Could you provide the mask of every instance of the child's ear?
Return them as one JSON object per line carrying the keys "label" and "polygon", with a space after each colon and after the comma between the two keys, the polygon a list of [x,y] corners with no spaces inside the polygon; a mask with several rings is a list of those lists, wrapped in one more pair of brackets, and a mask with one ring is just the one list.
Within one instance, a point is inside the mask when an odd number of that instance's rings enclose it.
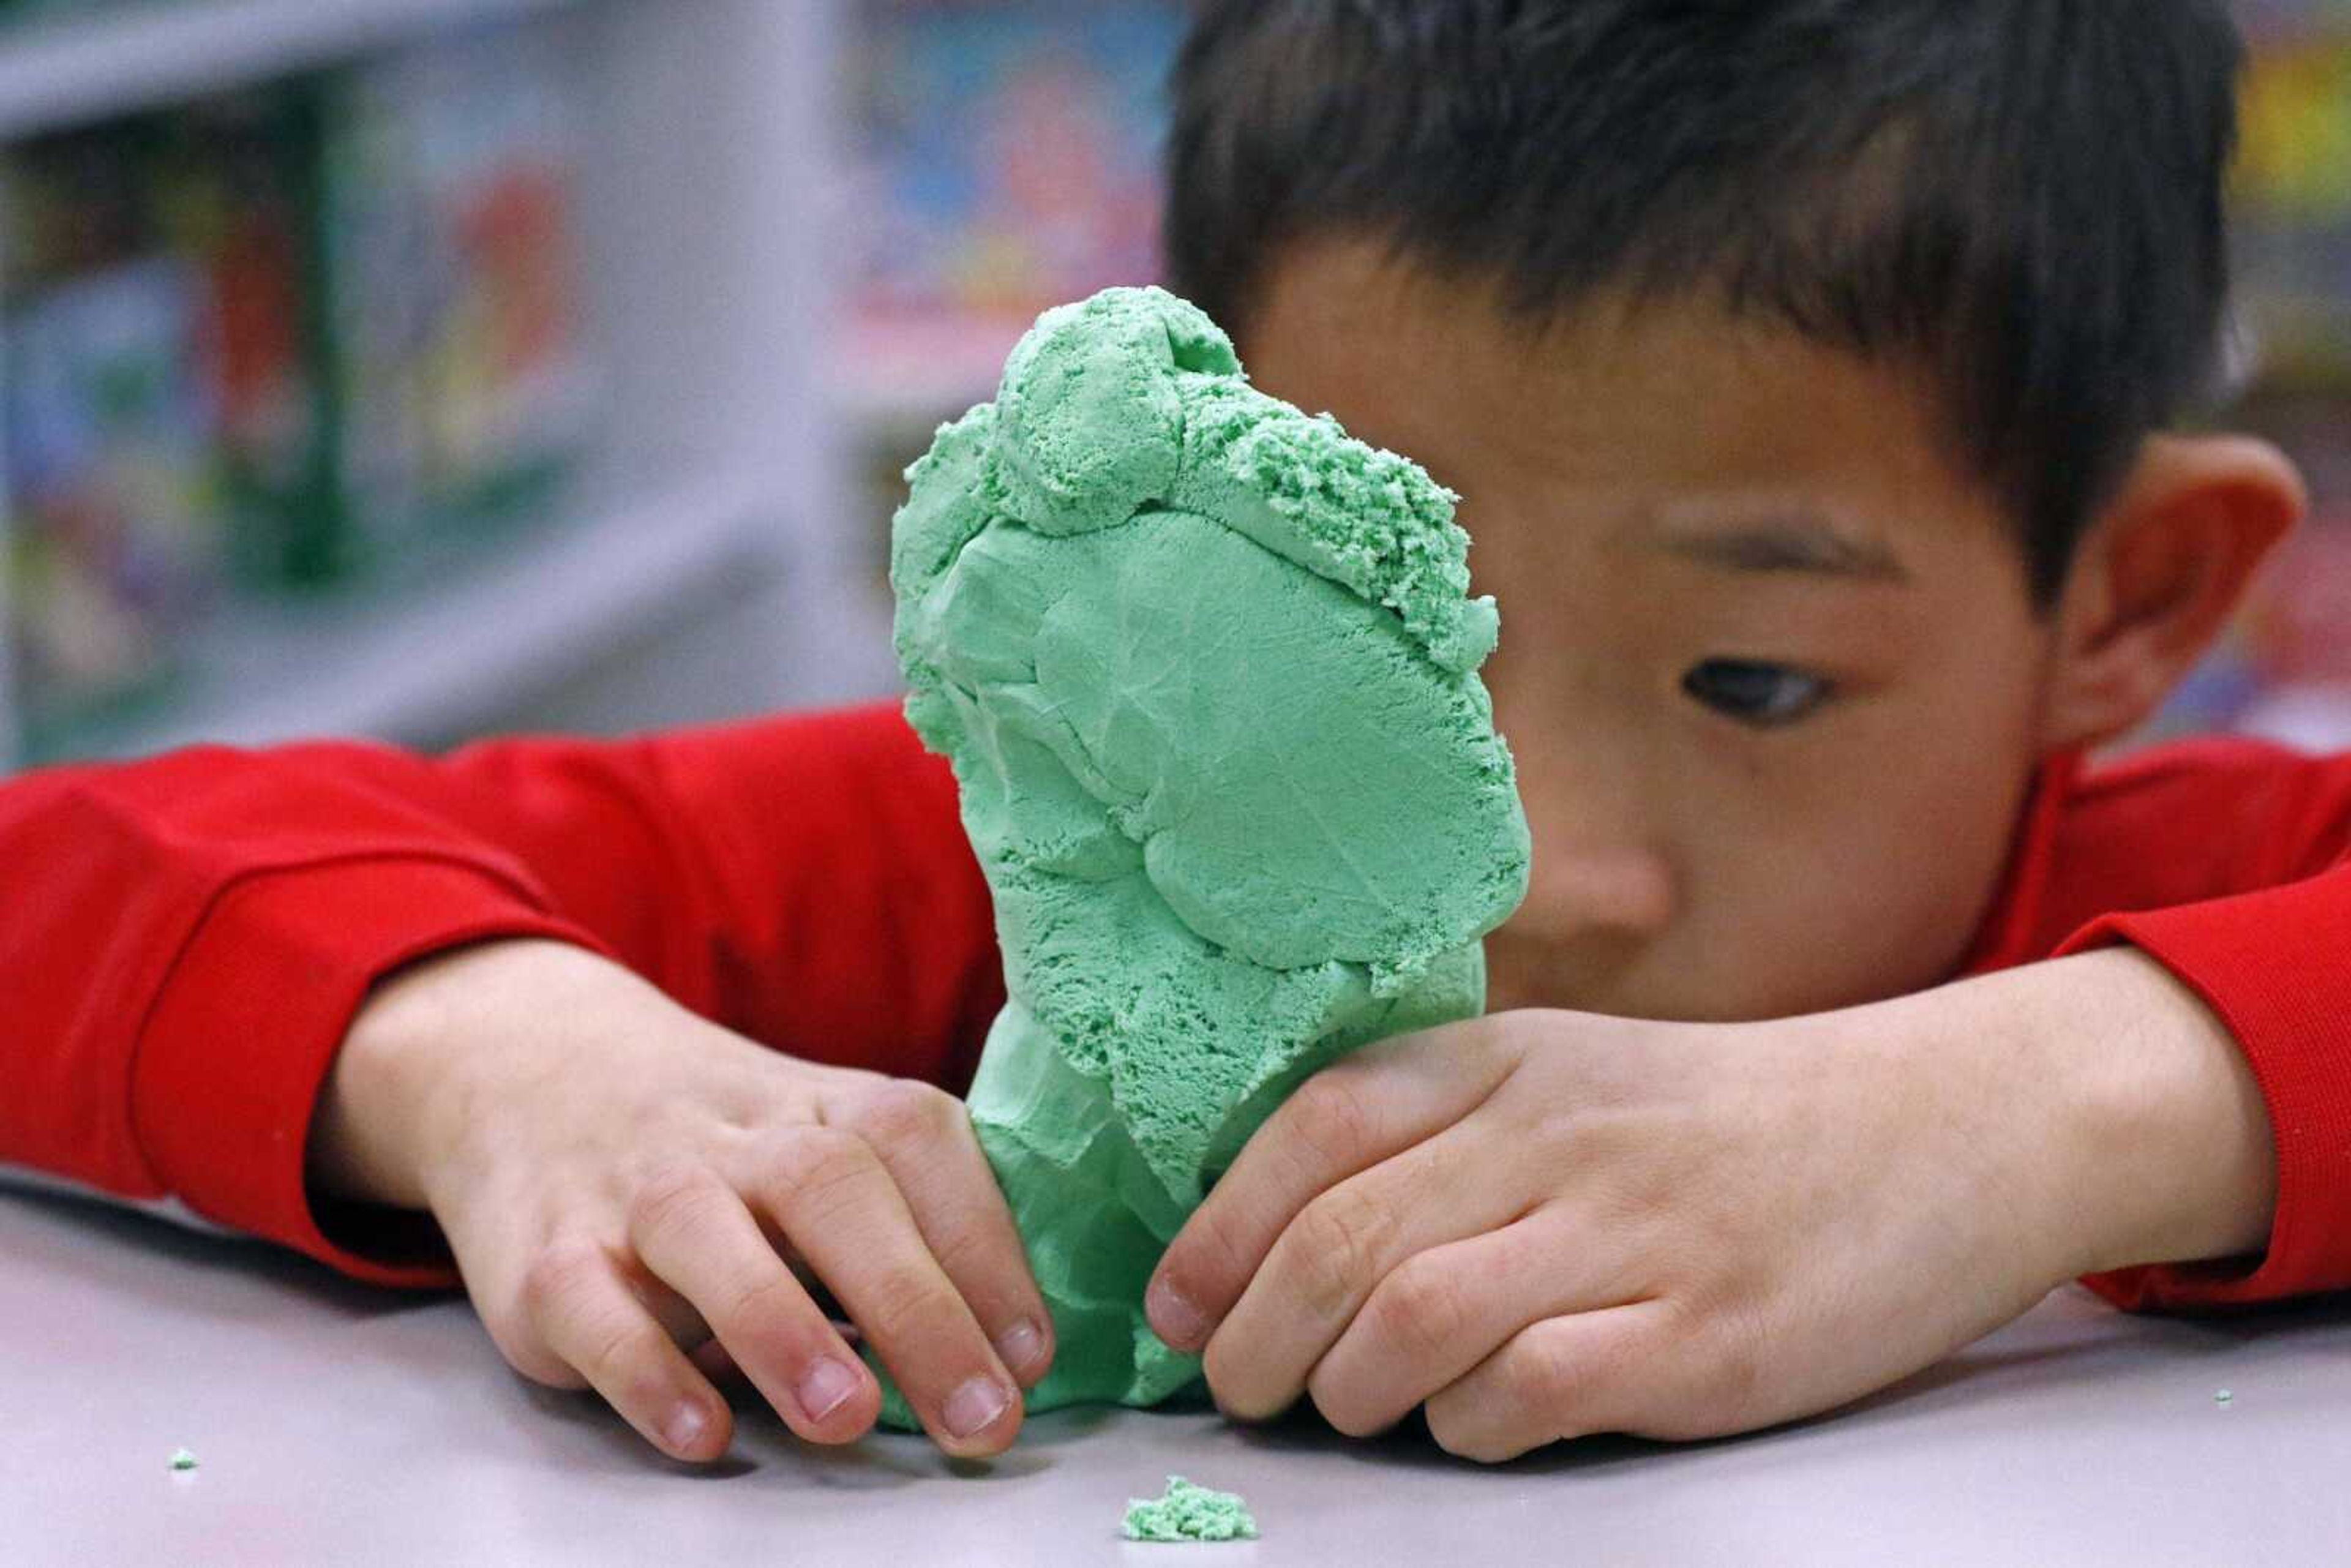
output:
{"label": "child's ear", "polygon": [[2099,744],[2127,732],[2150,716],[2227,626],[2260,564],[2306,512],[2308,496],[2292,461],[2267,443],[2242,436],[2158,435],[2147,441],[2121,489],[2085,536],[2056,612],[2057,647],[2045,708],[2044,750]]}

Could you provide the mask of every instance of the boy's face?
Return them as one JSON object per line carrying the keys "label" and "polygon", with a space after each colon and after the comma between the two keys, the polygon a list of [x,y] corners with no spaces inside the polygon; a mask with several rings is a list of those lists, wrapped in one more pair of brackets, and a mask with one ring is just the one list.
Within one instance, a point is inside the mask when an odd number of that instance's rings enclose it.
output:
{"label": "boy's face", "polygon": [[1475,290],[1387,263],[1376,247],[1335,242],[1293,246],[1276,261],[1240,344],[1256,384],[1310,411],[1330,410],[1357,437],[1412,455],[1459,493],[1479,589],[1499,597],[1504,635],[1485,675],[1516,759],[1536,849],[1531,894],[1489,946],[1492,1007],[1556,1006],[1642,1017],[1731,1020],[1819,1010],[1931,987],[1959,965],[1995,891],[2043,742],[2042,708],[2053,634],[2031,611],[2020,550],[1997,504],[1944,454],[1926,392],[1896,373],[1695,302],[1625,314],[1599,305],[1537,333]]}

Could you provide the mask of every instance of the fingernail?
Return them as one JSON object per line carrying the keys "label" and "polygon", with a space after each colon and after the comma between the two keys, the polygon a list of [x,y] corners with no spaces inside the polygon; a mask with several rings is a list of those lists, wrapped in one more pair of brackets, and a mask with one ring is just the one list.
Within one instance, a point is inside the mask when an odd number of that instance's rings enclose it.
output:
{"label": "fingernail", "polygon": [[1022,1319],[1003,1333],[996,1342],[998,1353],[1008,1368],[1016,1372],[1031,1363],[1042,1350],[1043,1335],[1038,1325],[1031,1320]]}
{"label": "fingernail", "polygon": [[1176,1349],[1190,1349],[1205,1337],[1206,1316],[1164,1276],[1154,1280],[1148,1293],[1146,1314],[1155,1331],[1165,1343]]}
{"label": "fingernail", "polygon": [[700,1407],[688,1402],[678,1406],[670,1417],[664,1429],[667,1442],[674,1451],[683,1453],[690,1449],[707,1425],[707,1418]]}
{"label": "fingernail", "polygon": [[856,1391],[860,1379],[855,1372],[837,1358],[825,1357],[813,1364],[797,1384],[794,1394],[807,1419],[819,1422],[841,1406]]}
{"label": "fingernail", "polygon": [[1008,1406],[1011,1399],[993,1379],[983,1375],[970,1379],[951,1394],[942,1412],[942,1423],[954,1437],[969,1438],[996,1421]]}

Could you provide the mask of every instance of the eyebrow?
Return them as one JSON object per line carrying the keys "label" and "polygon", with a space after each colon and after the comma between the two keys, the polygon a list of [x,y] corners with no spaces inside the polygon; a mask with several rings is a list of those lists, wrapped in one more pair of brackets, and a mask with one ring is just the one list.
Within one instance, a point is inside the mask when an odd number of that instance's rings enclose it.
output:
{"label": "eyebrow", "polygon": [[1669,523],[1646,539],[1653,549],[1722,570],[1748,574],[1808,574],[1864,583],[1907,584],[1912,580],[1909,571],[1886,545],[1855,535],[1817,516],[1799,513],[1722,523],[1704,522]]}

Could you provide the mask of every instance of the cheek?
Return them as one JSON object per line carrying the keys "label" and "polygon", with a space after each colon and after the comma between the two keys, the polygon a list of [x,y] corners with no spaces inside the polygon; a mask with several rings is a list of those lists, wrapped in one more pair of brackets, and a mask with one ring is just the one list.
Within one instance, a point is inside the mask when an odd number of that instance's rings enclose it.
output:
{"label": "cheek", "polygon": [[1853,713],[1801,768],[1759,774],[1748,850],[1725,840],[1713,844],[1718,910],[1738,936],[1714,930],[1717,949],[1741,953],[1737,979],[1742,1010],[1787,1013],[1825,1010],[1926,988],[1947,979],[1965,958],[2004,869],[2034,764],[2023,707],[1998,688],[1907,694],[1874,713]]}
{"label": "cheek", "polygon": [[[1613,601],[1527,605],[1505,624],[1504,644],[1487,672],[1537,836],[1535,892],[1489,954],[1541,1002],[1635,1016],[1733,1020],[1821,1011],[1925,988],[1949,977],[1964,958],[2006,862],[2011,837],[2032,770],[2033,656],[2025,639],[1973,634],[1933,616],[1854,637],[1900,674],[1795,732],[1763,737],[1708,717],[1674,689],[1686,647],[1661,640],[1662,615]],[[1593,887],[1636,860],[1657,862],[1674,892],[1670,924],[1652,935],[1595,927]]]}

